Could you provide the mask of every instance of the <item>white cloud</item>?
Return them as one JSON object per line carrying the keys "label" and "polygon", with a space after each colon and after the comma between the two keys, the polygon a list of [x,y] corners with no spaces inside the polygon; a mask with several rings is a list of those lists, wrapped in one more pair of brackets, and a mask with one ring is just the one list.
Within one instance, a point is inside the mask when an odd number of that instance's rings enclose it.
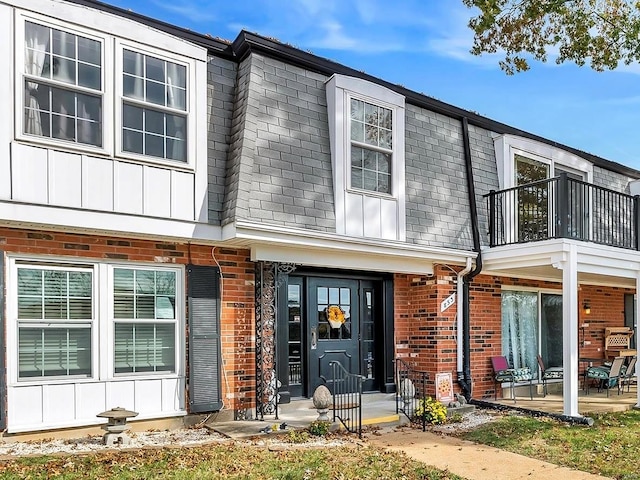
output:
{"label": "white cloud", "polygon": [[207,2],[193,3],[189,1],[181,1],[168,2],[156,0],[153,0],[153,3],[160,8],[183,17],[191,22],[198,24],[202,24],[206,22],[212,22],[218,20],[217,16],[213,12],[217,11],[213,7],[208,5]]}
{"label": "white cloud", "polygon": [[322,23],[319,30],[305,40],[305,44],[311,48],[349,51],[363,53],[380,53],[394,51],[404,50],[405,46],[400,42],[390,39],[380,39],[375,35],[371,36],[368,32],[354,29],[352,32],[346,32],[344,26],[336,21],[329,20]]}

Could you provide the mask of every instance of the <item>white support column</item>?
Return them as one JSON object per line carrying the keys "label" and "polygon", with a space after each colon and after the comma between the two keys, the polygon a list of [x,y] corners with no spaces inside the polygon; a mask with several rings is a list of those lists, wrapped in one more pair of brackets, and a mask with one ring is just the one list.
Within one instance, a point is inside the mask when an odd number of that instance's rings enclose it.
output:
{"label": "white support column", "polygon": [[[632,337],[636,339],[636,349],[640,349],[640,337],[638,337],[638,324],[640,321],[640,271],[636,271],[636,291],[634,297],[635,314],[634,329],[634,337]],[[634,408],[640,408],[640,382],[637,381],[640,380],[640,368],[638,365],[636,368],[636,384],[638,385],[637,392],[637,399],[636,404]]]}
{"label": "white support column", "polygon": [[563,366],[564,370],[563,381],[563,414],[570,416],[578,416],[578,390],[579,386],[578,371],[578,292],[577,269],[577,250],[575,245],[570,244],[566,260],[562,262],[563,274]]}

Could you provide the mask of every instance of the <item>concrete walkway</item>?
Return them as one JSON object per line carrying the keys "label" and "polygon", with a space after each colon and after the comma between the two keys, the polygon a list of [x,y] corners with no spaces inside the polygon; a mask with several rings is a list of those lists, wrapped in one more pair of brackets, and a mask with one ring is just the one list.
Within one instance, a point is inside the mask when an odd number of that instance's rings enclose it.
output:
{"label": "concrete walkway", "polygon": [[509,452],[448,436],[425,432],[411,428],[396,428],[394,429],[384,429],[374,434],[368,434],[367,439],[371,444],[393,451],[403,452],[413,459],[471,480],[518,480],[522,479],[533,480],[567,479],[574,480],[604,480],[608,478],[574,470]]}
{"label": "concrete walkway", "polygon": [[[491,447],[470,442],[442,434],[422,431],[408,426],[402,427],[397,425],[406,418],[395,413],[395,394],[363,394],[363,402],[366,406],[363,410],[363,424],[381,426],[379,430],[365,434],[365,438],[370,444],[394,451],[402,451],[414,459],[437,468],[448,471],[470,480],[549,480],[559,478],[573,480],[605,480],[606,477],[581,472],[508,452]],[[254,438],[265,435],[264,430],[277,424],[286,423],[288,428],[306,428],[318,415],[310,400],[302,400],[286,405],[280,405],[279,419],[269,416],[262,421],[251,420],[222,422],[213,420],[208,427],[233,439]],[[551,394],[529,408],[552,411],[548,404],[556,399]],[[525,402],[518,398],[518,406]],[[594,395],[590,398],[595,400],[598,396]]]}

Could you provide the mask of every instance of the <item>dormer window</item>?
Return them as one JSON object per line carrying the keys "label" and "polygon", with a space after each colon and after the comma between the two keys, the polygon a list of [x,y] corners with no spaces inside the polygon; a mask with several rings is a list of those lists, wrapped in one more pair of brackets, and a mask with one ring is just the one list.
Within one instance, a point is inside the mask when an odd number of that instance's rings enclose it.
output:
{"label": "dormer window", "polygon": [[404,241],[406,237],[405,184],[405,97],[383,86],[358,78],[335,74],[326,83],[329,121],[336,215],[336,233],[349,236]]}
{"label": "dormer window", "polygon": [[351,97],[350,107],[351,113],[350,129],[351,147],[351,188],[361,189],[381,193],[391,194],[391,178],[393,147],[392,142],[393,136],[392,123],[393,115],[392,110]]}

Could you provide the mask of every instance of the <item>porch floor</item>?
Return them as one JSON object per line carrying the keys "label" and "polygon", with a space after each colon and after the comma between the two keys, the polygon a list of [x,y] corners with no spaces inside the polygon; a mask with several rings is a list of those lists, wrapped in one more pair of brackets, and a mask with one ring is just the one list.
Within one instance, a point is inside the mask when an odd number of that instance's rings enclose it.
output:
{"label": "porch floor", "polygon": [[[623,392],[618,396],[617,387],[610,389],[608,398],[606,389],[598,392],[596,388],[591,388],[588,396],[582,388],[578,392],[578,410],[581,415],[586,416],[593,413],[620,412],[633,409],[637,403],[637,385],[631,385],[629,393],[626,386]],[[492,398],[482,400],[507,406],[515,406],[522,408],[553,413],[563,413],[563,396],[560,384],[551,384],[549,393],[544,398],[541,393],[536,394],[536,388],[535,384],[533,400],[530,399],[528,387],[518,387],[516,394],[516,403],[510,398],[500,398],[496,401]],[[505,389],[505,395],[509,391]]]}
{"label": "porch floor", "polygon": [[[275,425],[286,423],[287,427],[292,429],[305,428],[312,422],[318,418],[318,411],[314,408],[312,399],[296,399],[287,404],[278,405],[278,419],[273,415],[265,415],[263,420],[251,420],[219,422],[215,421],[208,423],[207,427],[231,438],[249,438],[259,436],[270,435],[264,430]],[[396,394],[370,393],[363,393],[362,398],[362,425],[377,425],[399,423],[400,417],[396,412]],[[333,412],[329,410],[328,414],[331,421]]]}
{"label": "porch floor", "polygon": [[[273,415],[265,415],[263,420],[221,421],[210,421],[207,427],[231,438],[251,438],[270,435],[264,431],[286,422],[287,429],[305,428],[319,416],[311,399],[297,399],[288,404],[279,404],[278,419]],[[579,413],[584,416],[596,413],[616,412],[629,410],[635,407],[637,400],[637,385],[632,385],[629,392],[625,391],[618,396],[617,388],[610,389],[608,398],[606,391],[597,392],[595,388],[591,389],[588,396],[583,390],[579,390]],[[368,393],[362,395],[362,426],[406,423],[406,417],[396,413],[396,394]],[[518,387],[516,395],[516,402],[509,398],[501,398],[496,401],[491,398],[482,400],[491,403],[496,403],[501,405],[559,414],[563,413],[563,397],[559,385],[552,385],[546,397],[536,393],[535,386],[533,401],[529,397],[528,387]],[[332,419],[332,410],[328,414]]]}

